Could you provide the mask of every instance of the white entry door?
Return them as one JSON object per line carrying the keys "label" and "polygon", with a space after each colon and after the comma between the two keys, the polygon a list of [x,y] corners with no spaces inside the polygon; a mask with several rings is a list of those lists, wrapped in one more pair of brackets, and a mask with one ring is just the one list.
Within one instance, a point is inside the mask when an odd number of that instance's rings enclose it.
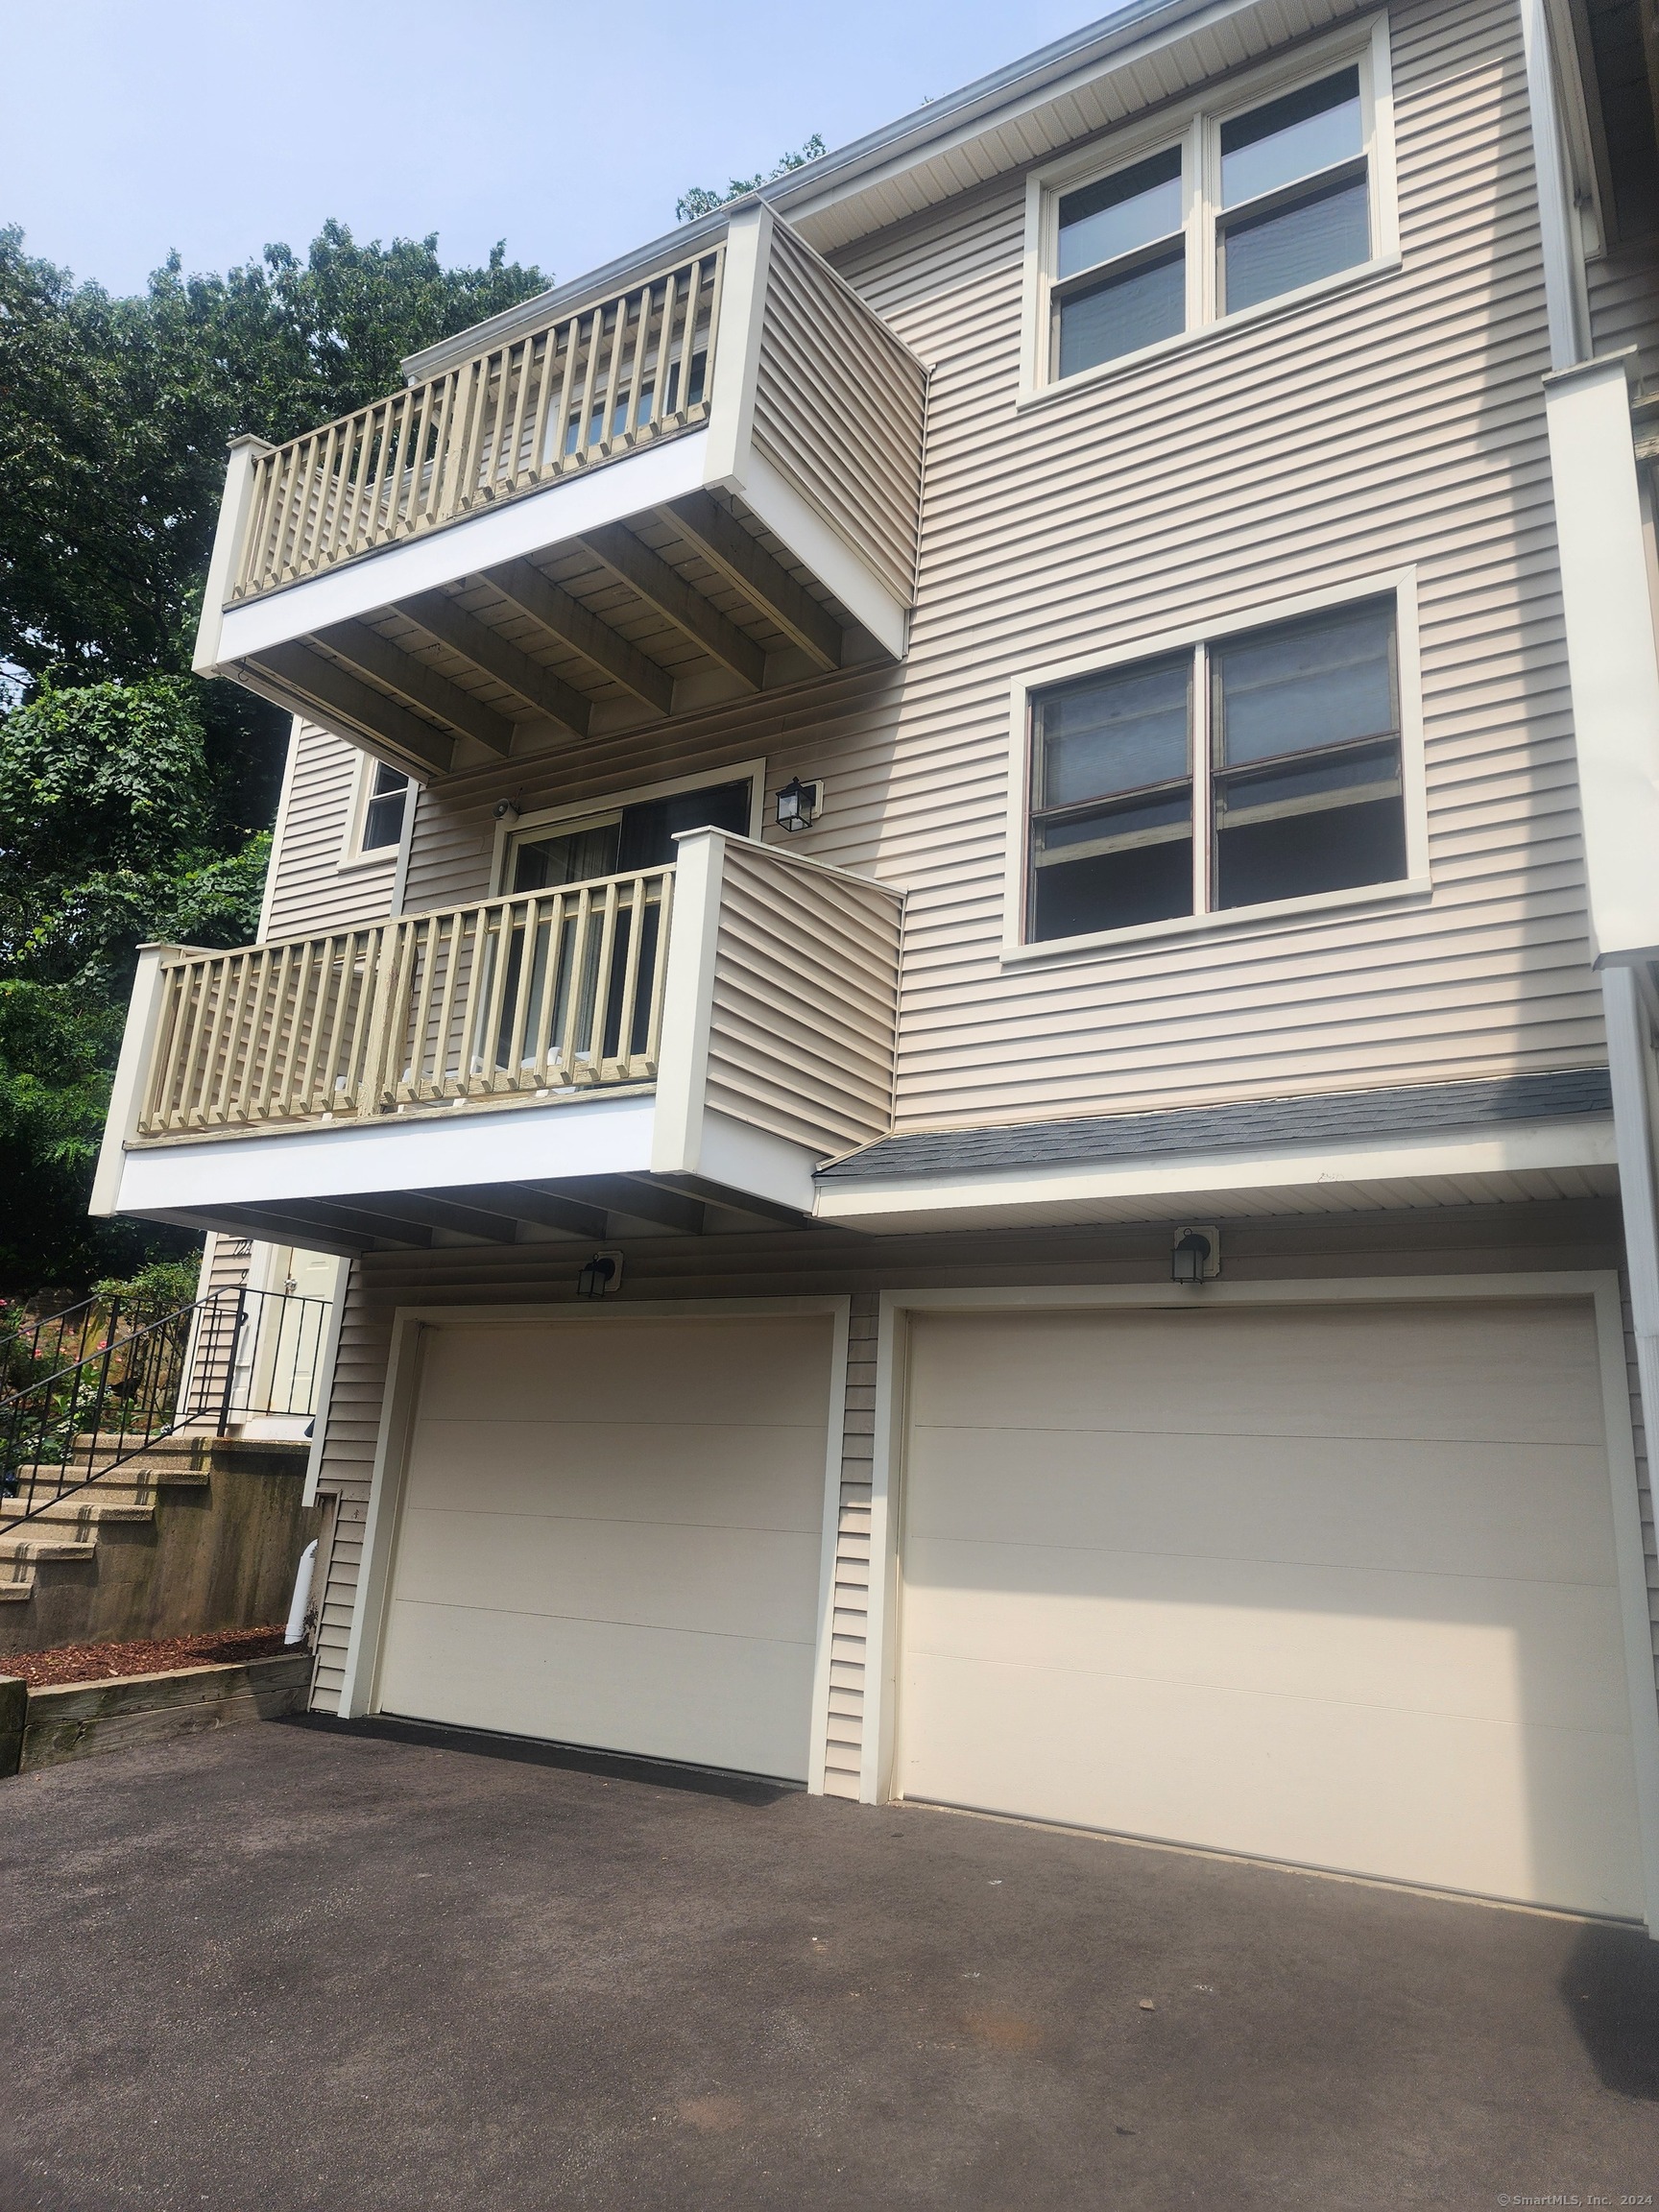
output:
{"label": "white entry door", "polygon": [[903,1538],[898,1782],[920,1798],[1601,1913],[1642,1913],[1631,1726],[1593,1309],[1566,1302],[1205,1309],[921,1313],[913,1317]]}
{"label": "white entry door", "polygon": [[425,1331],[379,1668],[377,1706],[388,1713],[794,1779],[807,1775],[830,1410],[831,1323],[828,1315],[665,1319],[605,1315],[470,1320]]}

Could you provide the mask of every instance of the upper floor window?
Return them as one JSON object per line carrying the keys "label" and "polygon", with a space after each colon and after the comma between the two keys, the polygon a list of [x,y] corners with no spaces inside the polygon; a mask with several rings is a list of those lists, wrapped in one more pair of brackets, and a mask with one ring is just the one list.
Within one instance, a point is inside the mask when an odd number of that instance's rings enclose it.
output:
{"label": "upper floor window", "polygon": [[1071,160],[1035,180],[1032,204],[1037,301],[1036,358],[1027,373],[1033,385],[1063,382],[1382,260],[1391,249],[1391,202],[1386,176],[1386,31],[1380,23],[1364,50],[1267,96],[1228,108],[1213,103],[1159,134],[1141,132],[1131,158]]}
{"label": "upper floor window", "polygon": [[410,785],[409,776],[383,763],[377,763],[367,799],[359,848],[365,854],[394,849],[400,843]]}
{"label": "upper floor window", "polygon": [[1400,881],[1408,877],[1405,739],[1395,601],[1391,596],[1224,637],[1036,692],[1032,699],[1026,938],[1041,943]]}

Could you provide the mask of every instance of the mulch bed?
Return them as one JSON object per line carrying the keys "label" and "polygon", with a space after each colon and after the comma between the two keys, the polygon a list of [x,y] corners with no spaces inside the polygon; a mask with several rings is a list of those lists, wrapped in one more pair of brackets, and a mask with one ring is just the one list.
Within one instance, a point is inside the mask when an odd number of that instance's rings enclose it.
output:
{"label": "mulch bed", "polygon": [[0,1674],[22,1679],[32,1688],[76,1684],[120,1676],[156,1672],[197,1665],[248,1662],[283,1653],[284,1625],[277,1625],[217,1631],[179,1638],[83,1645],[25,1653],[0,1654]]}

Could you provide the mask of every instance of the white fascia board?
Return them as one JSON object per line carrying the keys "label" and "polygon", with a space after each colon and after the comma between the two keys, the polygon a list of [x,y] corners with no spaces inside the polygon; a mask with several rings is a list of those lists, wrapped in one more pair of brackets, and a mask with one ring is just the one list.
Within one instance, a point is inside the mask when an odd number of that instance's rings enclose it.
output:
{"label": "white fascia board", "polygon": [[727,486],[742,498],[757,517],[846,608],[896,661],[903,659],[907,648],[907,613],[839,536],[758,452],[751,448],[744,476]]}
{"label": "white fascia board", "polygon": [[705,429],[681,435],[419,537],[366,554],[334,571],[306,580],[225,611],[219,640],[219,661],[227,665],[344,620],[362,617],[402,599],[556,544],[703,488],[709,432]]}
{"label": "white fascia board", "polygon": [[902,1217],[926,1226],[930,1216],[950,1214],[963,1226],[973,1220],[1015,1222],[1023,1209],[1164,1198],[1188,1192],[1238,1192],[1369,1184],[1386,1180],[1480,1176],[1562,1168],[1604,1167],[1618,1165],[1613,1118],[1595,1115],[1562,1121],[1514,1124],[1478,1134],[1435,1132],[1340,1148],[1311,1145],[1188,1154],[1160,1161],[1138,1160],[1093,1166],[1052,1165],[962,1175],[884,1177],[860,1184],[840,1177],[819,1186],[816,1214],[825,1221],[879,1228]]}
{"label": "white fascia board", "polygon": [[813,1172],[822,1155],[772,1133],[749,1125],[711,1109],[705,1111],[702,1124],[699,1175],[729,1190],[763,1197],[811,1214],[814,1201]]}
{"label": "white fascia board", "polygon": [[1633,349],[1552,376],[1546,381],[1546,401],[1592,928],[1599,960],[1626,960],[1659,943],[1659,666],[1629,409],[1628,376],[1634,362]]}
{"label": "white fascia board", "polygon": [[245,1135],[132,1148],[124,1155],[118,1211],[133,1214],[275,1203],[284,1199],[345,1198],[383,1191],[457,1189],[475,1184],[649,1171],[655,1098],[645,1094],[493,1110],[386,1118],[373,1124],[259,1136]]}

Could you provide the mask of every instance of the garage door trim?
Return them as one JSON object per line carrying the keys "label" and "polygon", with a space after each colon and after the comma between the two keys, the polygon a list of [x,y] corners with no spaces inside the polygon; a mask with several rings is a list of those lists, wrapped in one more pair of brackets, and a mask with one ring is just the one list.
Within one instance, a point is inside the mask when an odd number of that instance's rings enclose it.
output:
{"label": "garage door trim", "polygon": [[831,1321],[827,1445],[806,1787],[810,1793],[823,1793],[828,1732],[834,1558],[839,1522],[851,1299],[844,1294],[759,1299],[639,1301],[615,1305],[533,1302],[406,1306],[396,1309],[363,1534],[363,1547],[339,1709],[341,1719],[364,1718],[374,1711],[404,1476],[418,1403],[422,1345],[430,1332],[447,1325],[536,1321],[581,1327],[626,1328],[631,1321],[827,1315]]}
{"label": "garage door trim", "polygon": [[1395,1302],[1418,1304],[1576,1298],[1593,1306],[1598,1345],[1646,1901],[1649,1929],[1659,1935],[1659,1714],[1620,1284],[1612,1271],[1548,1272],[1209,1283],[1198,1288],[1154,1284],[885,1291],[879,1301],[865,1708],[862,1733],[860,1796],[866,1804],[886,1801],[892,1793],[899,1721],[902,1487],[907,1407],[908,1316],[917,1311],[1109,1309],[1189,1311],[1195,1305],[1300,1307]]}

